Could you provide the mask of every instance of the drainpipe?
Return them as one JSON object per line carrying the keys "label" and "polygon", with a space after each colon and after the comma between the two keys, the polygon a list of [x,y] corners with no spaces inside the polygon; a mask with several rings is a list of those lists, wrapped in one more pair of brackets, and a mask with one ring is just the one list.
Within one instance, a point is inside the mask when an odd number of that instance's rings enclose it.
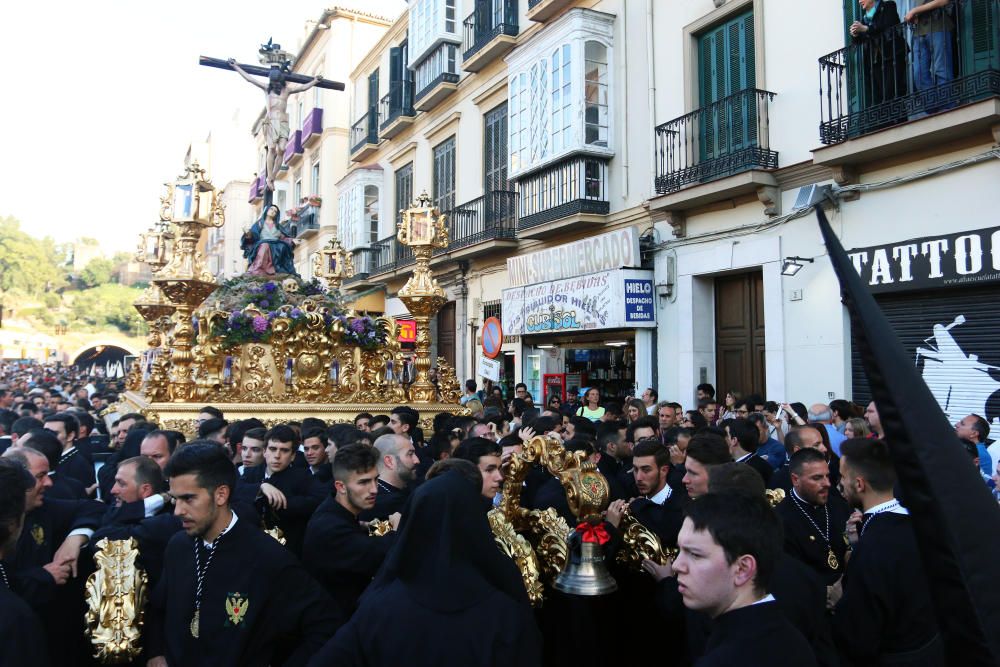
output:
{"label": "drainpipe", "polygon": [[[654,31],[653,23],[654,17],[654,0],[646,0],[646,34],[647,62],[648,110],[651,128],[655,128],[656,122],[656,104],[655,51],[653,39]],[[656,144],[655,135],[650,143],[650,155],[651,159],[649,171],[650,176],[649,187],[649,197],[652,198],[655,191],[656,165]]]}
{"label": "drainpipe", "polygon": [[627,31],[627,2],[623,1],[621,5],[622,46],[618,79],[621,83],[623,103],[621,107],[624,111],[621,125],[622,131],[622,199],[627,200],[629,192],[629,145],[628,122],[628,81],[627,77],[628,67],[628,46],[627,41],[624,37]]}

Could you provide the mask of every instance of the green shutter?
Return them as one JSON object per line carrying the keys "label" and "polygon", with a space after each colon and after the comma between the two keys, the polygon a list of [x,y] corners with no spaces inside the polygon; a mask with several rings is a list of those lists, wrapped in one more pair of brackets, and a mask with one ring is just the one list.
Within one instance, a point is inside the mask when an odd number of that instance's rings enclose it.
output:
{"label": "green shutter", "polygon": [[1000,45],[998,41],[999,26],[995,0],[968,0],[960,5],[958,44],[960,53],[959,64],[960,68],[959,75],[966,76],[985,71],[1000,69]]}
{"label": "green shutter", "polygon": [[740,15],[699,35],[699,82],[701,109],[699,153],[702,160],[718,157],[756,144],[757,139],[755,98],[750,94],[732,103],[709,108],[712,104],[741,91],[755,88],[755,49],[753,15],[752,11]]}

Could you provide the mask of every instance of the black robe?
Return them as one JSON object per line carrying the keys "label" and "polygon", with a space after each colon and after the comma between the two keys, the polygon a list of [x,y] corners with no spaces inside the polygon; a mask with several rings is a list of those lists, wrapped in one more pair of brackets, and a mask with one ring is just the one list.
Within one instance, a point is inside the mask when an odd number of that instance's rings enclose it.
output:
{"label": "black robe", "polygon": [[57,472],[64,476],[74,478],[83,484],[85,488],[91,486],[96,482],[96,478],[93,463],[82,450],[76,447],[73,451],[63,454],[56,468]]}
{"label": "black robe", "polygon": [[314,468],[309,465],[308,469],[315,479],[323,484],[332,486],[332,465],[329,461]]}
{"label": "black robe", "polygon": [[[282,531],[286,540],[286,545],[297,557],[301,557],[306,526],[313,513],[328,494],[328,488],[315,478],[307,468],[291,466],[264,479],[266,464],[251,469],[252,473],[239,480],[234,496],[237,502],[254,505],[262,518],[269,517],[268,524],[275,523]],[[283,509],[273,509],[264,497],[258,498],[260,487],[263,482],[271,484],[285,495],[288,505]]]}
{"label": "black robe", "polygon": [[360,521],[370,521],[374,519],[384,520],[392,514],[397,512],[401,513],[411,492],[411,488],[399,488],[379,478],[377,484],[378,490],[374,507],[370,510],[363,511],[359,516]]}
{"label": "black robe", "polygon": [[15,667],[21,666],[44,667],[49,666],[48,648],[41,624],[37,616],[23,600],[11,591],[0,580],[0,665]]}
{"label": "black robe", "polygon": [[415,492],[399,527],[399,537],[353,617],[309,664],[314,666],[349,667],[437,667],[457,665],[464,667],[541,666],[541,640],[519,572],[511,559],[497,548],[485,516],[476,507],[480,489],[453,470],[424,483]]}
{"label": "black robe", "polygon": [[[797,500],[789,491],[785,498],[776,508],[776,512],[782,521],[784,532],[784,548],[787,553],[811,568],[826,586],[832,585],[843,575],[846,564],[847,542],[844,537],[846,524],[851,512],[846,502],[838,494],[830,493],[826,508],[829,512],[829,544],[821,532],[826,530],[826,513],[823,507]],[[831,568],[828,564],[828,557],[831,547],[837,561],[837,568]],[[808,513],[815,525],[804,516],[802,510]]]}
{"label": "black robe", "polygon": [[744,607],[725,613],[714,619],[704,655],[695,663],[695,667],[731,667],[735,665],[742,667],[811,667],[817,664],[813,651],[803,636],[785,617],[776,602],[764,602]]}
{"label": "black robe", "polygon": [[83,483],[73,477],[65,476],[58,472],[50,473],[50,478],[54,484],[46,491],[46,497],[55,499],[66,500],[82,500],[87,498],[86,489]]}
{"label": "black robe", "polygon": [[880,665],[889,655],[899,657],[915,651],[906,661],[892,664],[905,664],[911,667],[944,665],[944,657],[928,586],[909,516],[886,512],[871,516],[848,564],[843,583],[843,596],[836,607],[833,622],[834,638],[846,665]]}
{"label": "black robe", "polygon": [[747,458],[741,461],[743,463],[755,469],[761,476],[766,487],[770,483],[774,470],[766,461],[755,453],[753,453]]}
{"label": "black robe", "polygon": [[334,495],[329,495],[314,513],[307,526],[304,543],[302,562],[309,571],[334,599],[345,616],[350,616],[356,609],[359,597],[372,580],[396,539],[395,531],[381,537],[370,536],[367,529],[360,525],[357,517],[338,503]]}
{"label": "black robe", "polygon": [[277,542],[246,520],[240,519],[217,543],[217,549],[205,577],[200,613],[199,639],[192,637],[190,629],[194,611],[197,580],[195,569],[194,539],[184,533],[175,534],[167,546],[163,575],[153,594],[147,616],[147,655],[165,656],[170,666],[243,667],[304,664],[336,630],[341,621],[330,599],[292,555]]}
{"label": "black robe", "polygon": [[167,545],[174,535],[183,529],[180,519],[173,514],[173,505],[165,504],[154,516],[146,517],[144,504],[142,500],[107,509],[101,527],[96,530],[89,545],[92,549],[96,549],[97,542],[104,537],[110,540],[126,540],[133,537],[138,541],[139,561],[148,574],[150,590],[154,589],[162,574],[164,563],[164,556]]}

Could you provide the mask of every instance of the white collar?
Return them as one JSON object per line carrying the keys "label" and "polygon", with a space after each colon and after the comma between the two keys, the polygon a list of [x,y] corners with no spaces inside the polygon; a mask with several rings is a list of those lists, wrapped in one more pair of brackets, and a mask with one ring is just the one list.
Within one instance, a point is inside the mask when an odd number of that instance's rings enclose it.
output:
{"label": "white collar", "polygon": [[775,602],[776,600],[772,594],[769,594],[754,602],[749,606],[770,602]]}
{"label": "white collar", "polygon": [[794,495],[796,499],[797,499],[802,503],[808,506],[813,507],[822,507],[819,505],[817,505],[809,501],[807,501],[800,496],[794,488],[792,488],[791,491]]}
{"label": "white collar", "polygon": [[909,514],[908,510],[901,505],[894,497],[893,499],[872,507],[865,511],[864,514],[876,514],[885,512],[905,515]]}
{"label": "white collar", "polygon": [[669,484],[664,484],[664,488],[648,499],[657,505],[661,505],[667,501],[672,495],[672,490]]}
{"label": "white collar", "polygon": [[76,446],[74,445],[75,446],[71,446],[64,451],[61,456],[64,457],[69,455],[76,451]]}
{"label": "white collar", "polygon": [[[230,510],[232,515],[231,520],[228,525],[219,535],[216,539],[229,532],[237,522],[238,517],[235,511]],[[213,548],[213,544],[203,539],[203,542],[206,548],[210,550]]]}
{"label": "white collar", "polygon": [[735,460],[735,462],[743,462],[747,460],[753,456],[753,453],[751,452]]}

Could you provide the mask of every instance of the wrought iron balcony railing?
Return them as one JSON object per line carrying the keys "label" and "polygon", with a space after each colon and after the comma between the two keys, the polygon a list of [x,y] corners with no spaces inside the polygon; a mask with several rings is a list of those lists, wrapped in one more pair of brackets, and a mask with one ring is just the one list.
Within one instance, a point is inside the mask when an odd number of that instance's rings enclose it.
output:
{"label": "wrought iron balcony railing", "polygon": [[499,35],[506,35],[516,37],[518,33],[518,9],[516,0],[476,0],[475,4],[476,10],[463,21],[463,37],[462,48],[464,60],[468,60]]}
{"label": "wrought iron balcony railing", "polygon": [[518,180],[520,218],[516,225],[518,230],[529,229],[557,219],[577,214],[587,214],[608,215],[610,208],[608,189],[608,176],[607,159],[587,156],[576,156],[551,165]]}
{"label": "wrought iron balcony railing", "polygon": [[394,121],[401,117],[412,117],[416,114],[413,106],[414,98],[414,86],[413,81],[395,81],[390,84],[388,93],[381,98],[379,111],[380,129],[384,129]]}
{"label": "wrought iron balcony railing", "polygon": [[355,153],[368,144],[378,144],[378,128],[377,119],[378,117],[377,108],[371,107],[367,113],[365,114],[352,125],[350,132],[350,138],[351,152]]}
{"label": "wrought iron balcony railing", "polygon": [[778,153],[769,148],[769,104],[775,97],[774,93],[756,89],[745,89],[702,108],[655,127],[656,149],[656,191],[660,194],[671,193],[692,184],[708,182],[753,169],[775,169],[778,165]]}
{"label": "wrought iron balcony railing", "polygon": [[372,258],[371,275],[375,275],[390,272],[396,269],[396,259],[398,242],[395,233],[394,235],[381,239],[372,245]]}
{"label": "wrought iron balcony railing", "polygon": [[352,284],[360,281],[375,273],[374,266],[376,255],[376,248],[372,247],[360,247],[351,251],[354,272],[352,277],[344,279],[344,284]]}
{"label": "wrought iron balcony railing", "polygon": [[511,240],[516,239],[516,233],[518,217],[518,193],[509,191],[492,191],[485,195],[460,205],[447,212],[450,241],[448,249],[450,251],[466,247],[489,240],[507,239]]}
{"label": "wrought iron balcony railing", "polygon": [[458,71],[456,45],[448,42],[441,44],[417,65],[414,73],[416,94],[413,101],[418,102],[427,94],[441,83],[458,83],[460,77]]}
{"label": "wrought iron balcony railing", "polygon": [[[844,48],[819,58],[820,90],[820,141],[825,144],[835,144],[930,114],[1000,95],[1000,0],[954,0],[943,7],[921,15],[918,23],[901,23],[877,34],[867,33]],[[931,76],[930,53],[924,61],[928,32],[931,28],[942,28],[955,41],[942,76]]]}

